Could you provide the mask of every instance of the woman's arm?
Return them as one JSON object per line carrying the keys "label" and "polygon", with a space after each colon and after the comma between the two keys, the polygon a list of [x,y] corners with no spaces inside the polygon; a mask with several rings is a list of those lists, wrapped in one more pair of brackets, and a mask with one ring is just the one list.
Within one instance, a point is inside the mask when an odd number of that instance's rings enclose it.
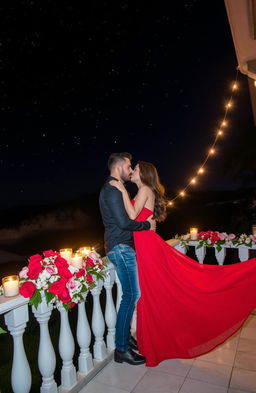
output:
{"label": "woman's arm", "polygon": [[130,198],[127,191],[122,182],[114,180],[111,180],[110,183],[111,185],[116,187],[119,191],[121,191],[124,203],[125,209],[130,219],[136,219],[139,214],[144,206],[148,198],[148,192],[147,187],[142,186],[139,190],[136,196],[135,204],[133,206],[130,200]]}

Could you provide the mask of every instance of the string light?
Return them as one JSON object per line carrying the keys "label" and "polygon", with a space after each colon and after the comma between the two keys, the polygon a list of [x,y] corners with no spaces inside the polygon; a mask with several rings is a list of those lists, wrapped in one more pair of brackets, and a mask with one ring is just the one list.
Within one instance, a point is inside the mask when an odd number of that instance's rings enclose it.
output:
{"label": "string light", "polygon": [[[216,151],[215,146],[219,137],[223,135],[223,131],[222,128],[227,126],[228,123],[226,119],[228,114],[228,110],[233,106],[233,101],[232,101],[234,90],[235,92],[238,88],[238,82],[237,84],[238,74],[239,71],[237,67],[235,82],[232,83],[231,88],[232,93],[231,94],[230,98],[225,106],[225,112],[220,127],[217,131],[215,135],[215,138],[211,146],[205,159],[197,171],[197,174],[200,175],[204,173],[205,171],[205,165],[210,157],[214,155]],[[174,205],[173,201],[177,199],[179,197],[183,197],[186,195],[185,192],[189,186],[196,184],[197,182],[196,176],[195,176],[193,177],[192,177],[188,184],[184,187],[182,191],[177,194],[172,200],[168,201],[168,206],[172,206]],[[256,87],[256,79],[254,82],[254,86]]]}

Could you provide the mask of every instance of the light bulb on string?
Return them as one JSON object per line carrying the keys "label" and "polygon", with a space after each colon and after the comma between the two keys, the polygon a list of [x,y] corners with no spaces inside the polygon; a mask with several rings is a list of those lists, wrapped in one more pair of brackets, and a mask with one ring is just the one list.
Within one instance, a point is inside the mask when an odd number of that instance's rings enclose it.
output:
{"label": "light bulb on string", "polygon": [[[197,171],[197,175],[202,175],[205,171],[204,167],[210,157],[216,153],[215,146],[218,140],[218,137],[222,136],[224,133],[222,129],[228,125],[228,121],[226,119],[228,112],[228,111],[233,105],[233,97],[234,91],[238,89],[239,86],[237,82],[239,68],[237,68],[236,77],[235,81],[231,84],[230,83],[230,87],[232,90],[229,100],[226,101],[225,108],[225,112],[223,118],[219,127],[215,132],[215,137],[213,142],[208,151],[208,153],[205,158],[201,165],[201,167],[199,167]],[[177,199],[179,197],[184,197],[185,195],[185,191],[190,187],[197,182],[196,176],[192,178],[191,178],[185,187],[170,201],[168,201],[168,206],[172,206],[173,205],[173,201]],[[256,80],[254,80],[254,85],[256,88]]]}

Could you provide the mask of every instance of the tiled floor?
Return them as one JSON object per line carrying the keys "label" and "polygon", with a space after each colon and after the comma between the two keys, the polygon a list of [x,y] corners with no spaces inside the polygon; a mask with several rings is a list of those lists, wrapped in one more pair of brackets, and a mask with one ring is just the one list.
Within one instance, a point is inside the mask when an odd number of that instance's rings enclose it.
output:
{"label": "tiled floor", "polygon": [[173,359],[165,361],[156,367],[147,369],[144,365],[140,366],[133,366],[126,364],[119,364],[112,361],[86,386],[82,389],[80,393],[185,393],[241,393],[252,392],[256,393],[256,314],[250,316],[242,328],[238,333],[216,349],[209,353],[200,357],[190,360]]}

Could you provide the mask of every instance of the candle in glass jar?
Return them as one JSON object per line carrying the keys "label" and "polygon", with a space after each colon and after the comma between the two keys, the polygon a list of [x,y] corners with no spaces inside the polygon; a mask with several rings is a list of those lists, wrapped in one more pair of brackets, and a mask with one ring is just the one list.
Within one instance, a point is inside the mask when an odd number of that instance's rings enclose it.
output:
{"label": "candle in glass jar", "polygon": [[82,256],[86,256],[86,257],[90,254],[91,250],[91,247],[81,247],[79,248],[79,252]]}
{"label": "candle in glass jar", "polygon": [[66,259],[69,264],[71,261],[73,251],[72,248],[67,248],[65,249],[60,249],[60,254],[62,258]]}
{"label": "candle in glass jar", "polygon": [[4,296],[8,297],[15,296],[19,294],[19,277],[16,275],[11,275],[13,276],[8,276],[3,278],[2,281]]}
{"label": "candle in glass jar", "polygon": [[79,269],[82,268],[82,255],[76,254],[73,256],[72,256],[70,264],[74,267]]}
{"label": "candle in glass jar", "polygon": [[255,237],[256,235],[256,225],[254,225],[256,224],[252,225],[252,233]]}
{"label": "candle in glass jar", "polygon": [[190,236],[191,240],[197,240],[198,234],[198,229],[194,227],[192,228],[190,228]]}

